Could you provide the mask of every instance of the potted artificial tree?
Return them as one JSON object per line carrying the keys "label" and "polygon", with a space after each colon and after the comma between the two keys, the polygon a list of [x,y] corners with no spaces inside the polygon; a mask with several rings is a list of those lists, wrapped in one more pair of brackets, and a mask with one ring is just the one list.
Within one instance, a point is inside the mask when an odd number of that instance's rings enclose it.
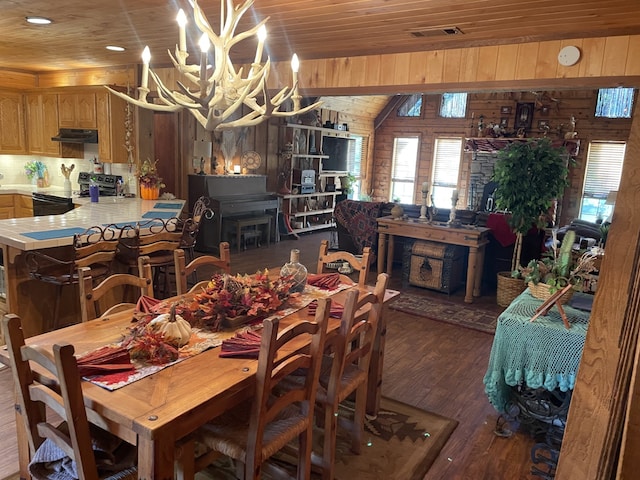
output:
{"label": "potted artificial tree", "polygon": [[512,272],[518,272],[522,247],[522,237],[534,226],[541,228],[545,227],[547,222],[547,213],[554,200],[561,196],[568,183],[568,153],[561,147],[553,147],[549,139],[531,139],[523,142],[515,141],[499,152],[492,179],[498,184],[494,196],[497,209],[508,211],[507,221],[516,236],[510,272],[499,272],[497,298],[499,306],[508,306],[515,297],[524,290],[525,286],[521,278],[512,278]]}

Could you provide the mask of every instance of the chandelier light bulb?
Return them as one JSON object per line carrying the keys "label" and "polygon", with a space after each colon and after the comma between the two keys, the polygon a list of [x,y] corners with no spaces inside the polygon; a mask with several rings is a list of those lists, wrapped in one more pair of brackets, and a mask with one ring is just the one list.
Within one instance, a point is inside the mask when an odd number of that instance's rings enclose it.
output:
{"label": "chandelier light bulb", "polygon": [[294,53],[291,62],[291,67],[294,74],[296,74],[298,73],[300,64],[297,54]]}
{"label": "chandelier light bulb", "polygon": [[202,53],[207,53],[210,47],[210,41],[207,35],[208,34],[203,34],[200,39],[199,41],[199,45]]}
{"label": "chandelier light bulb", "polygon": [[262,25],[259,29],[257,33],[257,34],[259,41],[263,42],[265,41],[267,37],[267,33],[266,26],[264,25]]}
{"label": "chandelier light bulb", "polygon": [[149,65],[151,57],[149,46],[145,46],[142,53],[142,58],[143,64],[141,80],[141,87],[147,90],[148,86],[148,81]]}
{"label": "chandelier light bulb", "polygon": [[187,18],[185,13],[183,9],[180,9],[177,15],[176,20],[179,26],[179,50],[182,52],[186,52],[186,30]]}

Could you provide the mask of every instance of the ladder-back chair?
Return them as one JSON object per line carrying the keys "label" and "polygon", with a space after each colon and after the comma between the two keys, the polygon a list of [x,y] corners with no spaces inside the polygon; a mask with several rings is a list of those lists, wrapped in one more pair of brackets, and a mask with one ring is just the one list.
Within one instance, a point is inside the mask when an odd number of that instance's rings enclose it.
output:
{"label": "ladder-back chair", "polygon": [[[228,242],[221,242],[219,246],[220,256],[206,255],[198,256],[186,265],[185,251],[177,248],[174,252],[174,256],[176,279],[177,295],[181,295],[190,291],[198,291],[205,287],[209,280],[205,280],[198,282],[197,272],[199,268],[206,268],[210,278],[211,270],[220,270],[228,274],[231,274],[230,255],[230,250]],[[196,282],[190,289],[187,281],[190,275],[195,275]]]}
{"label": "ladder-back chair", "polygon": [[[70,462],[65,461],[65,456],[74,461],[77,478],[84,480],[113,479],[137,479],[135,464],[137,454],[134,446],[97,427],[97,423],[104,424],[106,420],[94,412],[85,408],[82,390],[82,383],[72,345],[53,345],[53,357],[36,346],[26,346],[19,316],[10,313],[3,320],[2,325],[8,348],[16,394],[25,428],[32,460],[30,471],[33,478],[56,478],[63,473],[55,469],[62,463],[69,467]],[[93,443],[110,444],[109,450],[114,456],[111,466],[99,461],[101,457],[94,454]],[[56,462],[46,462],[51,456],[52,450],[57,450],[61,458]],[[47,376],[37,375],[32,368],[32,363],[38,366],[40,372],[47,371]],[[63,424],[57,424],[58,417],[62,418]]]}
{"label": "ladder-back chair", "polygon": [[[329,244],[328,240],[322,240],[321,242],[316,272],[319,274],[328,272],[333,269],[328,268],[328,265],[334,264],[335,265],[347,262],[353,270],[358,272],[358,285],[363,288],[366,284],[370,265],[370,247],[364,247],[362,256],[359,257],[349,252],[341,251],[335,251],[329,252]],[[337,270],[334,267],[333,271]]]}
{"label": "ladder-back chair", "polygon": [[[247,480],[260,480],[262,470],[277,469],[273,464],[268,464],[267,460],[293,440],[298,439],[297,480],[310,479],[314,404],[331,300],[320,298],[314,320],[302,319],[278,331],[279,319],[264,319],[256,378],[255,395],[249,400],[238,405],[199,429],[195,434],[196,440],[208,448],[229,456],[236,461],[236,475]],[[281,388],[283,380],[295,372],[306,371],[305,381],[298,386],[283,392]],[[203,468],[196,460],[196,470]]]}
{"label": "ladder-back chair", "polygon": [[127,286],[139,289],[139,296],[145,295],[153,298],[154,294],[150,261],[148,256],[143,256],[138,258],[140,276],[122,273],[109,276],[98,285],[94,287],[91,269],[86,267],[79,270],[80,282],[80,294],[81,314],[83,322],[97,318],[108,313],[115,313],[125,307],[133,307],[135,304],[126,301]]}

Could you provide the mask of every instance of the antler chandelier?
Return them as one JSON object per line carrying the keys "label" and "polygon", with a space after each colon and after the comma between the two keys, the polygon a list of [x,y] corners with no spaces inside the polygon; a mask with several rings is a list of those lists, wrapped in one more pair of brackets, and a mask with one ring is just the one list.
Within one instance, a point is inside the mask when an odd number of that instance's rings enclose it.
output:
{"label": "antler chandelier", "polygon": [[[297,76],[299,65],[298,57],[294,53],[292,61],[293,80],[291,88],[285,87],[271,97],[266,86],[271,67],[269,56],[262,64],[263,50],[266,34],[266,18],[249,30],[236,34],[235,30],[241,18],[253,4],[255,0],[248,0],[236,7],[233,0],[221,0],[220,33],[216,35],[196,0],[192,1],[194,23],[202,33],[200,40],[201,55],[199,65],[187,64],[186,33],[187,18],[183,10],[179,10],[177,20],[179,27],[179,42],[173,55],[168,52],[174,66],[191,85],[189,86],[177,81],[179,91],[168,88],[150,67],[150,51],[146,46],[142,55],[143,62],[141,84],[138,88],[138,98],[107,88],[114,94],[139,107],[157,111],[174,112],[187,109],[207,131],[256,125],[272,116],[288,116],[302,114],[318,107],[320,102],[301,108]],[[229,56],[232,46],[256,34],[258,41],[255,58],[245,75],[244,68],[236,69]],[[150,75],[157,88],[157,103],[148,100]],[[208,50],[211,44],[214,49],[214,61],[209,65]],[[293,111],[282,110],[290,98],[293,103]],[[250,111],[242,115],[243,104]]]}

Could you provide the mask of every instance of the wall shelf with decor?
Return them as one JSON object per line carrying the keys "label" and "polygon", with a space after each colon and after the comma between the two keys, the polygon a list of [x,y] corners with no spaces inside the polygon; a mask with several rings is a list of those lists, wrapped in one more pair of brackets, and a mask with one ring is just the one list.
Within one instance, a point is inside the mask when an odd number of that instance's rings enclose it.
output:
{"label": "wall shelf with decor", "polygon": [[[540,138],[508,138],[478,137],[465,139],[465,152],[496,152],[503,149],[508,145],[515,142],[525,142],[538,140]],[[551,139],[552,147],[565,147],[570,156],[574,157],[578,155],[580,144],[580,139]]]}
{"label": "wall shelf with decor", "polygon": [[278,193],[282,199],[282,212],[287,233],[294,234],[334,227],[333,214],[337,197],[342,194],[339,178],[347,175],[346,160],[348,151],[350,134],[345,131],[298,124],[286,124],[281,126],[279,142],[280,160]]}

